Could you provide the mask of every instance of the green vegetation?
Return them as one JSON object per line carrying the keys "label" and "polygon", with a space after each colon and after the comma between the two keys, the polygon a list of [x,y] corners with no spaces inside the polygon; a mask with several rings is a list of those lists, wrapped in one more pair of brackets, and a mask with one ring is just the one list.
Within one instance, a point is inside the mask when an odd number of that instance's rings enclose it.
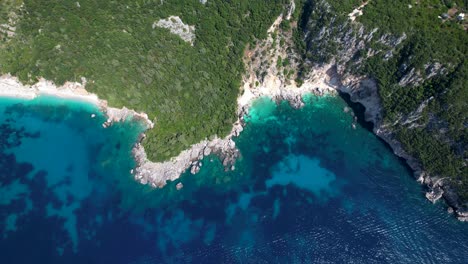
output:
{"label": "green vegetation", "polygon": [[[468,169],[464,162],[468,157],[467,147],[468,125],[468,63],[466,59],[468,48],[467,22],[458,20],[456,16],[460,13],[466,13],[466,1],[420,0],[402,0],[389,2],[384,0],[370,0],[363,10],[363,15],[356,18],[358,22],[363,25],[365,35],[377,28],[371,39],[364,40],[364,48],[357,51],[349,61],[340,61],[342,56],[338,55],[338,63],[346,63],[347,71],[357,75],[369,76],[377,81],[384,112],[384,122],[391,125],[396,137],[408,152],[419,159],[425,169],[431,174],[449,178],[453,187],[457,189],[462,201],[468,202]],[[327,9],[322,1],[307,1],[302,13],[296,38],[303,42],[296,40],[305,60],[320,63],[328,62],[338,54],[347,53],[346,32],[352,29],[359,42],[358,25],[349,23],[347,15],[364,2],[359,0],[326,0],[332,10]],[[314,37],[319,36],[323,27],[328,29],[319,42]],[[305,32],[310,34],[306,40],[302,41]],[[411,116],[415,118],[410,122],[403,122]],[[399,43],[395,41],[402,36],[406,37]]]}
{"label": "green vegetation", "polygon": [[[69,81],[80,81],[81,76],[88,79],[87,89],[110,102],[111,106],[120,107],[124,106],[147,113],[156,124],[155,128],[148,132],[144,145],[151,160],[164,160],[176,155],[190,145],[212,135],[223,136],[229,132],[235,119],[236,101],[244,68],[242,57],[245,45],[265,36],[267,29],[282,10],[286,0],[238,0],[232,1],[210,0],[204,5],[197,0],[119,0],[86,0],[74,1],[24,0],[23,16],[18,21],[16,35],[10,42],[0,42],[0,73],[10,73],[17,76],[24,82],[33,83],[40,77],[52,80],[59,84]],[[165,29],[151,27],[154,22],[172,15],[178,16],[187,24],[195,26],[196,39],[193,47]]]}
{"label": "green vegetation", "polygon": [[[450,178],[464,201],[468,201],[468,168],[463,165],[463,160],[468,158],[467,146],[468,102],[468,65],[465,58],[468,53],[468,36],[460,23],[454,18],[443,21],[437,17],[449,10],[443,0],[421,1],[417,4],[413,1],[401,1],[401,4],[393,4],[389,7],[388,2],[373,0],[365,7],[363,16],[358,19],[368,28],[381,28],[380,33],[384,32],[399,35],[405,33],[408,37],[394,53],[394,57],[388,61],[384,60],[382,55],[366,60],[364,66],[360,71],[378,80],[380,93],[385,113],[385,121],[390,124],[396,121],[403,115],[407,115],[414,111],[425,101],[429,101],[428,106],[424,108],[421,114],[421,119],[417,121],[419,128],[411,128],[407,125],[399,124],[395,128],[397,138],[402,142],[406,150],[420,160],[424,168],[432,174]],[[421,76],[424,80],[431,71],[430,66],[436,63],[440,63],[446,72],[424,81],[415,85],[403,86],[399,85],[399,81],[413,69],[421,72]],[[467,9],[464,1],[451,1],[450,6],[456,6],[463,12]],[[412,8],[408,8],[408,4],[412,4]],[[447,129],[447,133],[441,132]]]}
{"label": "green vegetation", "polygon": [[290,30],[291,27],[290,22],[289,20],[283,20],[280,25],[280,29],[284,31],[286,31]]}
{"label": "green vegetation", "polygon": [[2,2],[0,5],[0,24],[7,23],[10,16],[10,14],[17,12],[23,1],[24,0],[2,0]]}
{"label": "green vegetation", "polygon": [[277,68],[281,68],[283,64],[282,59],[282,57],[278,56],[277,61],[277,65],[276,66]]}

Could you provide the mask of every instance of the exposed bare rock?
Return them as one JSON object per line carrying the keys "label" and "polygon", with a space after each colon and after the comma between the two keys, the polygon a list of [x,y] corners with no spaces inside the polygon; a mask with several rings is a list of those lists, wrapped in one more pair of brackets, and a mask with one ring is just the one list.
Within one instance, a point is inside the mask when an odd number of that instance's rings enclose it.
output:
{"label": "exposed bare rock", "polygon": [[426,198],[433,203],[434,203],[440,199],[441,197],[442,199],[443,192],[442,188],[438,186],[437,186],[433,188],[428,192],[425,194]]}
{"label": "exposed bare rock", "polygon": [[131,118],[139,120],[144,123],[145,123],[148,128],[153,128],[154,124],[150,121],[146,113],[140,112],[142,113],[139,113],[133,110],[124,107],[120,109],[109,107],[107,107],[107,103],[102,103],[101,106],[108,117],[107,121],[102,126],[108,127],[113,124],[112,123],[116,122],[120,122],[128,119]]}
{"label": "exposed bare rock", "polygon": [[468,222],[468,210],[457,210],[457,219],[464,222]]}
{"label": "exposed bare rock", "polygon": [[[248,74],[244,78],[243,93],[238,99],[238,120],[234,123],[230,134],[224,138],[216,137],[212,140],[204,140],[183,151],[176,157],[164,162],[152,162],[147,159],[143,146],[139,143],[134,146],[133,153],[138,165],[135,171],[135,179],[144,184],[149,184],[154,187],[163,187],[167,181],[172,181],[176,179],[184,172],[189,169],[192,174],[198,173],[201,167],[200,160],[205,156],[212,154],[217,154],[226,170],[235,170],[234,165],[240,154],[232,138],[239,136],[243,128],[243,117],[247,114],[252,101],[266,95],[276,101],[287,100],[293,107],[298,108],[303,106],[302,96],[311,93],[322,95],[335,93],[334,86],[337,82],[330,77],[326,67],[315,70],[305,82],[299,86],[293,81],[287,79],[277,67],[277,57],[289,58],[294,62],[294,57],[288,57],[285,47],[279,47],[273,38],[273,34],[278,33],[278,29],[284,15],[280,15],[269,30],[268,38],[257,46],[251,53],[258,53],[267,49],[273,52],[268,56],[271,60],[261,66],[265,71],[265,77],[257,76],[255,69],[259,60],[247,54],[245,61],[249,68]],[[291,13],[295,5],[291,4],[287,13]],[[291,35],[285,35],[286,41],[291,41]]]}
{"label": "exposed bare rock", "polygon": [[362,15],[363,13],[363,8],[367,5],[369,1],[365,1],[367,2],[362,3],[359,7],[355,9],[349,14],[348,15],[349,19],[353,22],[355,21],[357,17]]}
{"label": "exposed bare rock", "polygon": [[381,104],[380,99],[378,94],[377,85],[375,81],[369,78],[361,77],[348,76],[348,78],[344,79],[340,85],[336,88],[339,90],[350,95],[352,101],[361,103],[366,109],[365,116],[366,121],[376,123],[380,121],[382,117],[381,108]]}
{"label": "exposed bare rock", "polygon": [[400,79],[399,84],[401,86],[408,86],[410,83],[412,86],[416,86],[418,85],[424,80],[422,77],[420,72],[415,70],[415,68],[412,68],[411,70]]}
{"label": "exposed bare rock", "polygon": [[19,19],[19,15],[18,15],[23,8],[25,4],[21,4],[17,9],[18,10],[13,11],[8,14],[8,18],[7,22],[8,23],[0,24],[0,37],[2,37],[2,35],[6,37],[4,40],[8,42],[11,39],[16,35],[16,29],[17,23]]}
{"label": "exposed bare rock", "polygon": [[16,27],[9,24],[0,24],[0,34],[4,34],[9,38],[15,37]]}
{"label": "exposed bare rock", "polygon": [[[295,7],[292,0],[292,3],[285,14],[280,15],[269,29],[267,38],[253,47],[245,52],[244,61],[248,70],[243,79],[242,95],[238,98],[238,103],[239,109],[244,108],[248,108],[253,100],[260,97],[265,96],[269,97],[278,102],[282,100],[288,100],[293,108],[299,108],[303,106],[302,95],[310,93],[319,95],[334,94],[337,82],[331,75],[327,73],[328,64],[316,69],[310,73],[303,83],[296,83],[297,71],[300,58],[296,53],[287,48],[294,45],[292,35],[292,30],[284,31],[280,29],[280,25],[283,19],[290,19],[292,13]],[[284,41],[284,45],[280,45],[280,40]]]}
{"label": "exposed bare rock", "polygon": [[157,27],[162,28],[169,29],[171,33],[177,35],[185,41],[193,45],[193,43],[195,39],[195,26],[188,25],[183,22],[180,17],[176,16],[171,16],[165,19],[161,19],[158,21],[153,23],[152,28],[153,26],[153,29]]}
{"label": "exposed bare rock", "polygon": [[[410,129],[423,126],[430,127],[432,131],[437,131],[441,136],[446,130],[447,125],[431,113],[427,116],[423,116],[425,109],[433,98],[429,98],[408,114],[402,114],[395,119],[394,123],[384,123],[380,96],[376,81],[366,76],[356,76],[361,68],[364,60],[380,54],[385,61],[393,57],[402,46],[403,41],[407,39],[407,34],[395,35],[379,32],[379,28],[367,29],[356,19],[362,12],[362,6],[353,11],[345,22],[337,17],[340,16],[332,11],[326,0],[313,1],[311,15],[315,18],[309,20],[304,30],[305,40],[307,47],[307,60],[303,65],[311,74],[316,71],[325,67],[329,68],[328,75],[330,79],[338,80],[332,87],[350,95],[351,101],[362,104],[365,108],[365,120],[374,123],[374,133],[388,143],[396,155],[403,158],[412,169],[419,182],[428,188],[427,198],[434,202],[442,197],[453,208],[456,216],[460,216],[460,211],[466,210],[465,205],[460,204],[455,191],[449,187],[449,182],[441,181],[441,175],[428,175],[424,170],[419,160],[405,151],[402,145],[395,137],[394,127],[402,125]],[[423,69],[414,68],[409,56],[400,63],[398,85],[410,89],[429,79],[446,74],[450,65],[443,65],[436,61],[426,64]],[[379,44],[379,48],[375,49],[375,43]],[[333,47],[333,55],[329,52]]]}
{"label": "exposed bare rock", "polygon": [[227,137],[223,139],[216,138],[210,141],[206,140],[194,145],[189,149],[182,152],[176,157],[168,161],[162,162],[152,162],[148,160],[143,147],[140,143],[136,144],[133,150],[133,154],[136,160],[138,165],[135,169],[135,179],[144,184],[149,184],[154,187],[161,187],[165,186],[167,181],[172,181],[176,179],[189,168],[191,173],[194,174],[198,173],[202,164],[198,161],[203,157],[212,153],[216,153],[224,162],[222,163],[227,167],[233,165],[239,155],[239,152],[231,138],[232,138],[233,132]]}
{"label": "exposed bare rock", "polygon": [[200,171],[200,167],[198,163],[194,163],[196,164],[192,165],[191,170],[190,169],[191,174],[196,174]]}

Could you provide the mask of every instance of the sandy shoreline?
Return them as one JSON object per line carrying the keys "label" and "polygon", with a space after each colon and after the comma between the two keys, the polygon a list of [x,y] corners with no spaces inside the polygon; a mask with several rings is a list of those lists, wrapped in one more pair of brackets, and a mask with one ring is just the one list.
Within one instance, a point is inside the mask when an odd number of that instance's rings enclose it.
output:
{"label": "sandy shoreline", "polygon": [[118,122],[126,119],[131,116],[136,117],[144,121],[149,128],[151,128],[155,125],[150,121],[145,113],[138,113],[125,107],[120,109],[116,108],[108,107],[107,101],[98,98],[97,94],[90,93],[85,89],[86,83],[86,79],[82,78],[82,83],[74,82],[67,82],[61,86],[57,86],[51,81],[46,80],[42,78],[36,83],[33,85],[24,85],[15,77],[8,74],[0,76],[0,97],[6,97],[27,99],[30,100],[43,95],[90,103],[98,107],[108,118],[106,122],[102,125],[105,127],[109,126],[113,122]]}
{"label": "sandy shoreline", "polygon": [[33,99],[41,95],[49,95],[68,99],[85,101],[96,105],[97,106],[102,107],[101,102],[95,94],[88,93],[84,88],[86,81],[83,79],[84,84],[71,82],[67,82],[62,86],[57,87],[53,82],[41,79],[34,85],[23,85],[17,78],[8,74],[6,75],[0,76],[0,97],[8,97],[29,99]]}
{"label": "sandy shoreline", "polygon": [[[215,153],[221,160],[227,170],[235,170],[234,164],[240,154],[233,139],[241,133],[245,124],[243,118],[248,112],[252,102],[261,97],[269,97],[276,101],[286,100],[290,102],[293,107],[298,108],[303,106],[302,97],[306,94],[313,94],[320,95],[336,93],[336,88],[327,73],[328,65],[311,73],[309,78],[299,88],[294,82],[278,75],[278,70],[274,59],[268,69],[268,75],[260,80],[253,71],[249,71],[243,79],[243,84],[241,88],[241,93],[237,101],[237,113],[238,119],[233,125],[231,132],[224,138],[216,137],[212,140],[204,140],[183,151],[177,156],[165,162],[153,162],[148,159],[141,141],[145,136],[144,132],[140,136],[140,140],[135,145],[132,152],[137,164],[136,168],[131,172],[136,180],[143,184],[148,184],[154,187],[163,187],[167,181],[175,180],[189,168],[192,174],[196,174],[202,165],[201,158]],[[111,126],[113,122],[119,122],[131,116],[136,117],[144,121],[149,129],[155,126],[144,113],[138,113],[125,107],[121,109],[108,107],[107,101],[99,99],[97,95],[90,93],[85,89],[86,79],[82,78],[82,82],[68,82],[58,87],[52,82],[41,78],[35,85],[23,85],[17,78],[10,75],[2,75],[0,79],[0,97],[10,97],[32,99],[42,95],[48,95],[63,98],[88,102],[98,106],[108,118],[103,127]],[[279,26],[284,16],[280,14],[268,31],[269,35],[265,41],[269,46],[274,42],[272,36]],[[284,55],[285,49],[277,49],[273,57],[277,57],[280,53]],[[295,6],[291,5],[288,15]]]}
{"label": "sandy shoreline", "polygon": [[[281,47],[274,41],[273,36],[281,23],[284,15],[280,15],[275,21],[268,31],[268,36],[263,45],[273,51],[269,55],[269,63],[263,66],[267,74],[260,78],[253,69],[257,67],[255,60],[248,56],[246,63],[250,68],[244,77],[240,95],[237,101],[237,119],[228,135],[223,138],[216,137],[212,140],[205,139],[183,151],[177,156],[165,162],[153,162],[148,159],[144,148],[141,143],[146,134],[142,133],[139,140],[131,151],[137,164],[136,168],[131,171],[137,181],[143,184],[148,184],[154,187],[163,187],[167,181],[174,181],[183,173],[188,170],[193,174],[197,174],[202,165],[201,161],[205,156],[216,154],[221,160],[226,170],[235,170],[234,164],[240,154],[233,139],[241,133],[245,124],[243,118],[248,112],[252,102],[261,97],[269,97],[278,102],[284,100],[288,101],[295,108],[301,108],[304,104],[301,98],[306,94],[314,94],[318,95],[331,94],[336,94],[336,85],[337,81],[330,77],[329,71],[330,65],[326,65],[311,72],[302,85],[297,86],[295,82],[281,74],[281,70],[276,67],[277,63],[276,58],[280,56],[286,56],[286,47]],[[86,79],[82,78],[82,83],[68,82],[58,87],[52,82],[42,79],[33,85],[22,85],[18,79],[10,75],[0,76],[0,96],[32,99],[40,95],[48,95],[75,100],[82,100],[96,105],[107,115],[108,119],[103,125],[105,127],[110,126],[114,122],[125,120],[129,116],[137,117],[146,122],[148,129],[154,126],[145,113],[137,113],[126,108],[119,109],[108,107],[107,102],[96,95],[85,91]],[[292,12],[295,5],[291,5],[288,14]],[[291,16],[287,14],[286,19]]]}
{"label": "sandy shoreline", "polygon": [[[256,67],[255,62],[252,58],[248,57],[246,63],[250,68],[244,77],[240,95],[237,101],[237,120],[233,125],[231,132],[224,138],[216,137],[212,140],[205,139],[183,151],[177,156],[165,162],[153,162],[148,159],[144,148],[141,143],[146,134],[142,133],[139,140],[135,145],[132,152],[137,164],[136,168],[131,171],[137,181],[143,184],[148,184],[154,187],[163,187],[167,181],[176,180],[183,173],[188,170],[193,174],[197,173],[202,165],[201,161],[205,156],[216,154],[221,160],[227,170],[235,170],[234,164],[240,154],[233,139],[241,133],[245,124],[243,118],[248,112],[252,102],[261,97],[269,97],[276,101],[286,100],[290,102],[293,107],[298,108],[303,106],[302,97],[306,94],[313,94],[320,95],[336,93],[335,80],[331,79],[328,72],[329,65],[313,71],[302,85],[298,87],[295,82],[280,74],[281,70],[276,67],[277,63],[276,58],[280,56],[286,56],[286,47],[281,47],[274,41],[273,36],[278,29],[283,17],[283,13],[274,22],[268,31],[268,37],[263,41],[266,47],[272,50],[266,69],[267,74],[261,78],[252,69]],[[97,95],[87,92],[85,88],[87,80],[83,78],[81,83],[73,82],[68,82],[58,87],[52,82],[42,79],[33,85],[22,85],[17,78],[10,75],[0,76],[0,96],[32,99],[40,95],[49,95],[74,100],[82,100],[96,105],[107,115],[108,119],[103,125],[105,127],[110,126],[114,122],[125,120],[129,116],[135,116],[146,122],[148,129],[154,126],[145,113],[137,113],[126,108],[118,109],[109,107],[105,100],[99,99]],[[291,5],[286,15],[286,19],[290,18],[295,5]]]}

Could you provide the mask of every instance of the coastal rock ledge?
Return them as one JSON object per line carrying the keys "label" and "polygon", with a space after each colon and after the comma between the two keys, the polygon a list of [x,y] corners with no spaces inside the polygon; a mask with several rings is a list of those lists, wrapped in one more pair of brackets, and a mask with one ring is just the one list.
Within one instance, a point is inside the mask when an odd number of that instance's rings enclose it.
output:
{"label": "coastal rock ledge", "polygon": [[323,90],[316,87],[312,89],[302,89],[295,90],[291,89],[279,90],[283,92],[269,94],[264,92],[260,93],[255,93],[246,103],[239,104],[238,109],[238,120],[235,122],[231,131],[225,138],[220,138],[216,137],[210,141],[206,139],[198,143],[193,145],[188,149],[183,151],[177,156],[168,161],[160,162],[153,162],[148,159],[145,150],[141,143],[146,135],[142,134],[138,143],[134,147],[132,152],[138,165],[133,171],[135,179],[143,184],[148,184],[154,187],[161,187],[165,186],[167,181],[173,181],[180,177],[180,175],[189,169],[192,174],[197,174],[202,164],[200,162],[204,157],[215,154],[220,159],[226,171],[235,169],[234,165],[237,159],[241,154],[237,148],[233,138],[239,136],[245,125],[244,116],[248,115],[248,111],[253,101],[263,96],[271,97],[275,102],[287,101],[296,109],[305,105],[302,99],[303,95],[312,93],[318,95],[330,94],[334,91],[331,89]]}
{"label": "coastal rock ledge", "polygon": [[[143,184],[149,184],[153,187],[161,187],[165,186],[167,181],[173,181],[180,177],[180,175],[190,168],[190,172],[194,174],[198,173],[202,165],[200,160],[207,156],[214,154],[218,156],[221,160],[226,169],[233,168],[234,163],[240,154],[232,138],[234,135],[238,135],[242,130],[242,126],[234,126],[233,131],[229,136],[223,139],[216,138],[210,141],[206,140],[191,146],[191,148],[183,151],[177,156],[168,161],[162,162],[152,162],[148,160],[143,146],[139,143],[136,144],[132,152],[138,165],[134,171],[134,176],[136,180]],[[140,141],[145,137],[142,134]]]}
{"label": "coastal rock ledge", "polygon": [[395,137],[394,133],[389,125],[383,123],[382,110],[376,82],[372,79],[347,75],[341,72],[337,72],[336,67],[329,70],[337,79],[341,80],[337,88],[341,92],[348,94],[352,102],[361,104],[365,109],[364,117],[365,121],[373,123],[373,132],[391,147],[395,155],[404,159],[413,172],[414,176],[420,184],[424,185],[427,189],[425,196],[430,202],[434,203],[443,198],[449,208],[452,208],[456,218],[461,221],[468,221],[468,208],[464,205],[459,203],[458,195],[450,186],[443,177],[435,175],[429,175],[424,169],[419,161],[414,157],[405,151],[401,143]]}
{"label": "coastal rock ledge", "polygon": [[[264,63],[261,67],[265,74],[260,77],[255,70],[259,68],[258,61],[251,57],[248,51],[244,57],[244,62],[247,66],[248,70],[244,76],[240,95],[237,100],[237,120],[233,125],[231,132],[224,138],[216,138],[212,140],[204,140],[183,151],[177,156],[168,161],[162,162],[152,162],[148,160],[143,146],[138,142],[132,150],[137,162],[137,167],[133,172],[136,180],[143,184],[148,184],[154,187],[164,187],[167,181],[174,181],[183,173],[188,170],[193,174],[199,173],[201,164],[200,160],[209,155],[214,154],[220,158],[226,170],[235,170],[234,163],[241,154],[232,139],[241,133],[245,124],[244,116],[248,115],[249,108],[256,99],[263,97],[268,97],[278,103],[282,101],[288,101],[293,108],[304,107],[303,96],[307,94],[314,94],[322,96],[328,94],[336,94],[335,80],[326,71],[327,67],[316,69],[300,86],[293,80],[287,79],[277,65],[277,59],[280,55],[284,57],[287,51],[286,45],[280,46],[273,36],[278,29],[283,19],[290,19],[295,4],[291,4],[287,12],[278,17],[268,31],[268,37],[254,48],[253,53],[262,47],[273,51],[268,56],[268,63]],[[142,134],[140,141],[145,138]]]}

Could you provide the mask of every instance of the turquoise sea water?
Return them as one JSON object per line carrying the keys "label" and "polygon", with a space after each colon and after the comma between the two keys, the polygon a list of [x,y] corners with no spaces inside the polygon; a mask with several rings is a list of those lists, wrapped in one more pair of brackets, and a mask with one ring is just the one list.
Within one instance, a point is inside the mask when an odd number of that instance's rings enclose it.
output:
{"label": "turquoise sea water", "polygon": [[[343,111],[345,104],[339,97],[306,97],[306,107],[295,111],[286,102],[278,105],[265,97],[256,101],[246,119],[247,126],[236,142],[242,154],[233,171],[225,172],[216,156],[205,157],[200,174],[185,173],[181,178],[156,191],[135,182],[130,173],[135,164],[131,157],[131,148],[144,126],[133,120],[117,123],[109,128],[101,127],[106,118],[91,104],[41,96],[31,101],[0,98],[0,231],[0,263],[7,263],[321,263],[410,263],[466,263],[468,259],[468,224],[458,222],[447,213],[442,203],[431,205],[423,196],[424,192],[401,161],[374,135],[362,127],[352,128],[352,115]],[[183,182],[184,188],[177,192],[175,184]]]}

